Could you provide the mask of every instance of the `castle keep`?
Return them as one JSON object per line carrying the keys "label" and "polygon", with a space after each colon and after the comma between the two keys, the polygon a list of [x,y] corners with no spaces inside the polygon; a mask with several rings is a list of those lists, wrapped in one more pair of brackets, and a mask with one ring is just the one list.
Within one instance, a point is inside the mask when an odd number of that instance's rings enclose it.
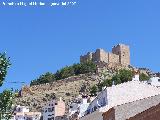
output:
{"label": "castle keep", "polygon": [[117,45],[112,48],[112,52],[106,52],[105,50],[101,49],[97,49],[96,52],[92,53],[93,52],[88,52],[86,55],[80,56],[80,62],[83,63],[88,61],[99,62],[111,63],[120,64],[124,66],[126,66],[130,65],[130,50],[128,45],[120,44]]}

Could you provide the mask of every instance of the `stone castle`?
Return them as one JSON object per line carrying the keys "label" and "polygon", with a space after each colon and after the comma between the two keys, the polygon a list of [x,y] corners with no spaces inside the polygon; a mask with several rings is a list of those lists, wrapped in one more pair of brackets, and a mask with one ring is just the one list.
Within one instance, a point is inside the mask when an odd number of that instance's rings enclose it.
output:
{"label": "stone castle", "polygon": [[105,50],[101,49],[97,49],[96,52],[92,53],[93,52],[88,52],[86,55],[80,56],[80,62],[83,63],[89,61],[98,62],[102,62],[116,64],[121,64],[122,66],[126,66],[130,65],[130,49],[128,45],[120,44],[117,45],[112,48],[112,52],[106,52]]}

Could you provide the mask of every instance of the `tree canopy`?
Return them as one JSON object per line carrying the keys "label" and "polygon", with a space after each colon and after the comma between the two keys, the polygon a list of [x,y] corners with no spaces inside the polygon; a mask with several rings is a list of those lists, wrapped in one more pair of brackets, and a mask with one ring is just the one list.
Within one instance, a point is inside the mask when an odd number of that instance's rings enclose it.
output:
{"label": "tree canopy", "polygon": [[[0,94],[0,119],[10,120],[9,119],[11,118],[12,112],[13,99],[13,97],[14,99],[13,94],[11,90],[5,90],[1,93]],[[4,81],[7,74],[8,69],[10,65],[11,65],[10,60],[7,56],[6,58],[6,53],[0,53],[0,87],[2,86]]]}
{"label": "tree canopy", "polygon": [[150,78],[151,77],[143,73],[140,73],[139,80],[140,78],[140,82],[141,81],[149,80]]}
{"label": "tree canopy", "polygon": [[6,53],[0,53],[0,87],[1,87],[4,81],[7,74],[7,70],[11,64],[10,65],[10,61],[9,58],[6,57]]}
{"label": "tree canopy", "polygon": [[46,73],[42,75],[40,75],[40,77],[38,79],[31,81],[31,85],[36,85],[41,84],[48,83],[54,80],[55,80],[55,75],[49,72]]}
{"label": "tree canopy", "polygon": [[0,94],[0,113],[2,118],[6,120],[9,120],[11,118],[13,111],[12,107],[13,103],[14,96],[11,90],[5,90],[1,93]]}
{"label": "tree canopy", "polygon": [[74,65],[63,67],[63,68],[59,70],[58,69],[56,73],[52,73],[48,72],[42,75],[38,78],[30,82],[32,83],[29,85],[33,86],[31,85],[37,85],[47,83],[52,82],[56,80],[59,80],[67,78],[71,76],[82,74],[89,73],[95,73],[96,71],[96,67],[95,63],[94,63],[90,61],[83,63],[72,64]]}
{"label": "tree canopy", "polygon": [[106,79],[101,82],[97,84],[96,87],[94,87],[96,86],[91,87],[90,93],[93,94],[93,91],[95,94],[95,89],[97,87],[98,88],[97,91],[101,91],[102,89],[102,87],[108,87],[112,86],[113,82],[115,85],[119,84],[129,81],[131,81],[133,76],[133,74],[131,70],[123,69],[121,69],[114,75],[113,76],[111,79]]}
{"label": "tree canopy", "polygon": [[114,83],[116,84],[125,83],[123,82],[131,81],[133,76],[133,74],[131,70],[124,69],[120,69],[122,70],[118,70],[120,71],[115,75],[112,77],[112,81],[116,82]]}
{"label": "tree canopy", "polygon": [[91,95],[96,96],[98,91],[98,87],[95,85],[91,87],[90,90]]}

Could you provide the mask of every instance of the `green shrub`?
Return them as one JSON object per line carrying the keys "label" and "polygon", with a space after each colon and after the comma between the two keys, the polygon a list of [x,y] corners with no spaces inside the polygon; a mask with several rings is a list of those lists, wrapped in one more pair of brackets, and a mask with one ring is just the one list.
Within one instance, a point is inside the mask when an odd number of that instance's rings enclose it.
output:
{"label": "green shrub", "polygon": [[114,83],[116,84],[125,83],[123,82],[131,81],[133,76],[133,74],[131,70],[122,69],[120,70],[119,71],[117,74],[112,77],[112,81],[116,82]]}
{"label": "green shrub", "polygon": [[55,80],[58,80],[67,78],[71,76],[82,74],[89,73],[95,73],[96,71],[96,67],[95,63],[94,63],[90,61],[89,62],[83,63],[74,64],[71,66],[67,66],[59,70],[56,70],[58,71],[54,74],[48,72],[45,74],[40,76],[39,78],[32,81],[31,82],[30,86],[31,84],[31,86],[34,85],[42,84],[51,82]]}
{"label": "green shrub", "polygon": [[46,73],[42,75],[41,74],[39,78],[32,81],[31,81],[30,85],[32,86],[33,85],[37,85],[51,82],[55,80],[55,75],[51,73],[48,72]]}
{"label": "green shrub", "polygon": [[91,95],[96,96],[98,91],[98,89],[96,85],[95,85],[91,87],[90,90]]}
{"label": "green shrub", "polygon": [[108,87],[112,86],[113,80],[115,85],[119,84],[129,81],[133,80],[132,79],[133,75],[131,70],[122,69],[118,71],[112,78],[113,79],[107,79],[103,81],[97,85],[98,87],[98,91],[101,91],[103,86],[104,88],[105,86]]}
{"label": "green shrub", "polygon": [[143,73],[141,73],[139,77],[140,79],[140,81],[149,80],[150,78],[151,77]]}

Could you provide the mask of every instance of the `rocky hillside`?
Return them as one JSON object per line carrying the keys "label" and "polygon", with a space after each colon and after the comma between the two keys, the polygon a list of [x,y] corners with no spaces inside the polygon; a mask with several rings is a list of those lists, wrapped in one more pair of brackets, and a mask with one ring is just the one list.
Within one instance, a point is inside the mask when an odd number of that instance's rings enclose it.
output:
{"label": "rocky hillside", "polygon": [[98,83],[101,78],[95,74],[93,75],[89,75],[83,74],[85,75],[74,76],[67,78],[63,80],[60,80],[56,82],[48,83],[40,85],[29,87],[26,86],[22,88],[22,97],[17,97],[16,100],[16,104],[25,105],[25,106],[29,106],[31,111],[41,111],[42,106],[48,101],[52,99],[50,98],[55,98],[59,99],[61,97],[67,103],[72,100],[80,94],[78,93],[89,93],[89,88],[94,85]]}
{"label": "rocky hillside", "polygon": [[[67,107],[68,102],[73,100],[79,95],[83,93],[88,94],[89,94],[90,88],[95,85],[104,80],[107,79],[111,78],[118,70],[123,68],[124,67],[120,65],[116,65],[101,63],[96,63],[97,69],[96,73],[92,73],[82,74],[76,76],[72,76],[64,79],[48,83],[39,85],[35,85],[30,87],[24,86],[21,91],[21,97],[17,97],[16,100],[16,104],[27,106],[29,106],[30,110],[33,111],[41,111],[42,107],[43,106],[50,100],[53,98],[60,99],[58,98],[62,97],[63,101],[64,99]],[[141,71],[145,73],[146,74],[150,74],[148,73],[148,69]],[[130,67],[125,68],[128,69],[132,70],[136,68]]]}

